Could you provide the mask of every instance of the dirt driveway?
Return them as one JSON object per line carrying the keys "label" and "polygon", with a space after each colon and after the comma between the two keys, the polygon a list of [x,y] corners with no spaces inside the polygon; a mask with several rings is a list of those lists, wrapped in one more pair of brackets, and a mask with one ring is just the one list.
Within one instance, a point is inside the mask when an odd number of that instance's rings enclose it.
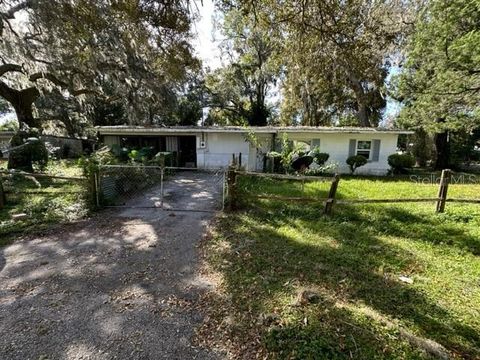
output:
{"label": "dirt driveway", "polygon": [[[191,343],[195,328],[203,319],[196,306],[199,296],[212,285],[196,274],[197,246],[213,213],[208,211],[216,206],[221,195],[221,182],[213,181],[211,174],[190,174],[173,177],[167,190],[166,206],[172,208],[188,208],[207,211],[163,211],[159,209],[119,209],[104,211],[91,219],[58,228],[40,237],[20,240],[10,246],[0,249],[0,359],[217,359],[222,356],[210,350],[196,347]],[[138,204],[144,204],[155,200],[158,189],[154,189],[144,196],[134,199]]]}

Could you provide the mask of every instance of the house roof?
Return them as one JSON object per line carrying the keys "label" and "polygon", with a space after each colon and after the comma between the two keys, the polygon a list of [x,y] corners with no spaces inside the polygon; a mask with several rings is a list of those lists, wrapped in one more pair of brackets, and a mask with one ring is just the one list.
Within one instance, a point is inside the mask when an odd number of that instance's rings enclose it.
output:
{"label": "house roof", "polygon": [[320,127],[302,126],[280,127],[275,126],[255,127],[223,126],[173,126],[169,127],[163,126],[100,126],[96,127],[100,135],[146,135],[176,133],[229,133],[264,133],[268,134],[283,133],[347,133],[351,134],[360,133],[380,133],[403,134],[413,134],[413,131],[397,129],[383,128],[346,127]]}

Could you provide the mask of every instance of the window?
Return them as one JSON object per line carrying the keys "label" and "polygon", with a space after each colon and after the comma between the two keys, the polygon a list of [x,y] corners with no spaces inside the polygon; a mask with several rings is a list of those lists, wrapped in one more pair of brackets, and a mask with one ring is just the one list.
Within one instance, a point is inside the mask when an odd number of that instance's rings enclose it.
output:
{"label": "window", "polygon": [[372,146],[372,142],[370,141],[359,141],[361,140],[357,141],[356,154],[357,155],[361,155],[368,159],[370,159],[370,157]]}

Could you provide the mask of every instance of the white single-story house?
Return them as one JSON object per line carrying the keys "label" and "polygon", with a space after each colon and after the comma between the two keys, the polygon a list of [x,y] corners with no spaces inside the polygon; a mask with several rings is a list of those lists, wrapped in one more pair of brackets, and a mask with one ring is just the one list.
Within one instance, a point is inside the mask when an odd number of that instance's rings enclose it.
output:
{"label": "white single-story house", "polygon": [[106,145],[117,145],[129,148],[153,147],[158,151],[176,152],[179,160],[178,165],[206,169],[224,168],[228,166],[232,159],[232,154],[241,155],[242,159],[242,164],[248,171],[263,171],[265,167],[265,155],[272,150],[278,150],[279,139],[286,137],[291,141],[303,144],[307,147],[320,147],[320,151],[330,154],[328,163],[338,164],[335,171],[342,173],[350,172],[345,160],[352,155],[364,155],[369,161],[366,165],[358,169],[358,173],[381,175],[386,174],[389,169],[387,159],[389,155],[397,152],[398,135],[403,134],[412,134],[412,131],[379,128],[319,127],[234,127],[230,126],[220,127],[180,126],[171,127],[151,126],[102,126],[97,128],[100,139]]}

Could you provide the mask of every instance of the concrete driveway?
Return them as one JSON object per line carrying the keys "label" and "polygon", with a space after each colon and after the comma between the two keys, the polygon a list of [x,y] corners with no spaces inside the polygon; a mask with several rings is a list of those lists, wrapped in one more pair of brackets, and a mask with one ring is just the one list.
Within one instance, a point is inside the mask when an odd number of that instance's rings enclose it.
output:
{"label": "concrete driveway", "polygon": [[[211,174],[191,174],[172,177],[165,204],[172,209],[183,208],[207,211],[163,211],[159,209],[113,209],[96,214],[94,218],[70,225],[59,226],[42,236],[16,241],[13,245],[0,249],[0,359],[219,359],[222,355],[195,346],[192,340],[195,327],[201,323],[202,315],[198,309],[198,298],[212,286],[196,273],[197,259],[196,247],[214,213],[221,195],[221,182],[213,182]],[[142,204],[150,202],[159,189],[153,189],[148,193],[131,201]]]}

